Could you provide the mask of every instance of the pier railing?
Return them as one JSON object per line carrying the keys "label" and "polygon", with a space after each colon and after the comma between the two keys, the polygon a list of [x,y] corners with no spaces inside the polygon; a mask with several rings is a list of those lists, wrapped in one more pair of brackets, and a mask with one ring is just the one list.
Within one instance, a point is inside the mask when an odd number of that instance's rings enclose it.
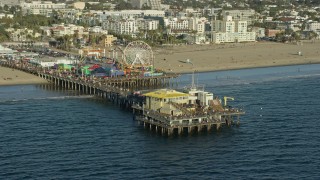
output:
{"label": "pier railing", "polygon": [[81,84],[87,86],[91,88],[95,88],[102,91],[107,89],[109,91],[122,94],[126,94],[129,92],[146,89],[152,89],[169,86],[174,84],[174,79],[180,75],[173,73],[168,74],[164,74],[160,76],[150,76],[146,77],[142,76],[125,76],[111,77],[101,78],[90,76],[92,77],[80,76],[75,74],[71,72],[63,72],[46,68],[40,67],[27,63],[16,63],[12,61],[1,61],[0,65],[2,66],[16,69],[39,76],[48,80],[49,81],[61,81],[71,83]]}

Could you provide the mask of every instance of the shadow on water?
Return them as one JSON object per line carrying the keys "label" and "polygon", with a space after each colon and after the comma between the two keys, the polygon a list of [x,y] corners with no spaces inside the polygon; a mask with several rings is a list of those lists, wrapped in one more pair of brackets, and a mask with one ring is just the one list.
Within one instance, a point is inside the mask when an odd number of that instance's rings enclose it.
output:
{"label": "shadow on water", "polygon": [[208,137],[208,136],[217,137],[222,136],[226,137],[230,137],[234,136],[238,132],[241,127],[237,125],[233,125],[229,127],[224,125],[219,128],[218,130],[215,128],[211,128],[210,130],[204,129],[202,129],[199,133],[196,129],[190,132],[189,133],[187,128],[183,128],[185,129],[179,134],[177,129],[174,129],[173,134],[169,136],[166,134],[163,135],[159,130],[158,132],[154,129],[149,130],[149,127],[144,127],[143,124],[139,124],[139,123],[135,121],[135,125],[138,130],[139,133],[147,137],[157,138],[164,139],[170,139],[170,140],[195,138]]}
{"label": "shadow on water", "polygon": [[36,88],[47,91],[62,93],[62,94],[66,95],[75,96],[84,95],[86,94],[82,93],[79,91],[66,89],[62,87],[54,85],[55,84],[38,84],[40,85],[35,85]]}

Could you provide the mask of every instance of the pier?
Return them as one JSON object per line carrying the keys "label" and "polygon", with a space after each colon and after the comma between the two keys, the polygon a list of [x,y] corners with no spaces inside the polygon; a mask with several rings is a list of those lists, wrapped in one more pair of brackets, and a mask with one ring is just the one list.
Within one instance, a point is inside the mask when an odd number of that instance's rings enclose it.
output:
{"label": "pier", "polygon": [[[210,132],[214,128],[217,130],[219,130],[223,124],[229,126],[234,125],[239,125],[239,119],[235,123],[234,118],[239,118],[240,115],[244,113],[239,112],[220,114],[223,116],[215,115],[209,116],[205,115],[185,116],[177,117],[167,116],[167,115],[148,110],[143,112],[141,108],[134,105],[134,109],[141,110],[135,118],[139,123],[143,124],[144,127],[161,134],[170,136],[174,134],[180,135],[184,133],[188,133],[189,134],[194,133],[198,133],[202,131]],[[142,115],[147,113],[147,116]]]}
{"label": "pier", "polygon": [[153,109],[144,108],[145,104],[143,101],[143,97],[133,94],[133,92],[145,89],[155,89],[173,86],[175,83],[174,79],[178,77],[178,74],[165,74],[161,76],[149,77],[116,77],[104,79],[81,79],[80,77],[63,75],[57,72],[50,73],[44,68],[11,63],[8,61],[2,61],[0,65],[6,67],[19,70],[30,73],[45,79],[56,87],[68,90],[76,91],[81,94],[92,95],[112,102],[122,108],[133,111],[134,120],[136,120],[146,128],[166,136],[170,136],[176,134],[180,135],[184,133],[198,133],[202,131],[210,131],[213,129],[219,130],[221,126],[240,125],[239,117],[245,113],[240,109],[224,110],[220,107],[214,110],[205,112],[201,109],[192,113],[187,110],[178,103],[170,102],[170,108],[174,107],[175,108],[181,110],[182,114],[178,115],[168,114],[162,113]]}
{"label": "pier", "polygon": [[[199,133],[202,131],[210,132],[214,128],[218,131],[222,125],[226,126],[239,125],[240,123],[240,115],[244,114],[243,109],[233,108],[225,108],[220,104],[218,98],[211,101],[217,104],[216,106],[205,106],[199,107],[198,104],[187,102],[194,97],[193,96],[172,90],[159,90],[154,92],[145,94],[147,99],[142,105],[138,104],[135,104],[131,107],[133,108],[134,118],[146,128],[161,134],[164,135],[170,136],[174,134],[179,135],[186,133],[188,134],[195,133]],[[174,102],[175,100],[180,103]],[[195,92],[195,89],[191,90]]]}
{"label": "pier", "polygon": [[132,98],[132,92],[144,89],[152,89],[170,86],[173,86],[175,83],[174,79],[180,75],[176,74],[165,74],[161,76],[139,77],[140,76],[130,77],[115,77],[104,79],[89,79],[73,76],[67,75],[63,75],[59,72],[49,73],[49,71],[44,68],[27,65],[18,64],[7,61],[2,61],[0,65],[6,67],[23,71],[40,77],[45,79],[52,84],[59,87],[66,89],[77,91],[82,94],[93,95],[109,100],[118,105],[122,107],[128,107],[130,110],[135,98]]}
{"label": "pier", "polygon": [[[113,58],[112,65],[106,66],[110,70],[108,75],[98,76],[92,72],[87,73],[84,67],[89,68],[88,64],[93,62],[83,63],[79,66],[78,61],[67,61],[59,64],[58,68],[53,68],[53,62],[48,62],[44,66],[35,60],[1,60],[0,65],[2,66],[26,72],[40,77],[46,80],[55,87],[67,90],[71,90],[80,94],[92,95],[112,102],[122,108],[127,109],[133,112],[133,119],[140,123],[146,128],[166,136],[170,136],[175,134],[182,135],[180,134],[205,131],[209,132],[213,129],[219,130],[221,126],[239,125],[240,115],[244,114],[244,110],[230,107],[226,105],[227,100],[235,100],[231,97],[225,97],[223,105],[221,100],[211,92],[207,92],[198,88],[194,84],[194,73],[191,87],[181,92],[171,89],[178,86],[176,79],[179,75],[175,73],[168,73],[155,69],[153,63],[153,55],[150,47],[143,42],[132,42],[142,46],[145,49],[139,53],[133,54],[128,53],[124,57],[124,61],[118,61],[118,67]],[[121,68],[123,74],[119,75],[110,69],[111,67]],[[146,48],[149,53],[146,58],[142,56],[141,52],[146,52]],[[128,48],[135,46],[129,44],[123,52],[130,52]],[[91,68],[95,66],[102,66],[102,61],[101,64],[94,64]]]}

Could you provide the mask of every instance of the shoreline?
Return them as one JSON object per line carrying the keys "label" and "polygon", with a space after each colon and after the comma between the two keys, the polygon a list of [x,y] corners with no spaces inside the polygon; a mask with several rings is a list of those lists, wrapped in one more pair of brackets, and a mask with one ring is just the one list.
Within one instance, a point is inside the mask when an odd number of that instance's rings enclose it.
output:
{"label": "shoreline", "polygon": [[[274,67],[289,66],[315,64],[320,64],[320,40],[315,41],[305,41],[297,43],[289,43],[285,44],[281,43],[269,42],[239,43],[235,44],[205,45],[183,45],[168,47],[155,48],[154,52],[155,58],[154,63],[156,68],[165,71],[169,73],[186,74],[194,72],[199,72],[203,73],[208,72],[226,71],[235,70]],[[45,84],[50,83],[39,77],[18,70],[14,70],[0,66],[0,86],[36,84]],[[185,61],[189,59],[191,63]],[[302,51],[302,55],[298,54]]]}
{"label": "shoreline", "polygon": [[[320,41],[308,41],[306,42],[282,44],[284,43],[265,42],[260,42],[241,44],[242,43],[234,44],[212,45],[187,45],[175,46],[168,48],[155,49],[155,67],[168,72],[179,73],[189,73],[194,71],[201,72],[208,72],[228,70],[246,69],[251,68],[270,67],[309,64],[320,64]],[[185,62],[189,59],[190,63]],[[298,54],[302,51],[302,55]]]}
{"label": "shoreline", "polygon": [[37,76],[15,69],[14,70],[10,68],[0,66],[0,86],[6,86],[25,85],[31,85],[44,84],[48,84],[49,82]]}
{"label": "shoreline", "polygon": [[[33,85],[46,84],[50,84],[50,82],[46,81],[46,80],[34,75],[18,70],[15,69],[14,72],[18,72],[18,74],[24,74],[26,75],[24,79],[22,79],[16,80],[18,79],[4,80],[0,79],[0,87],[3,86],[7,86],[26,85]],[[231,69],[225,69],[202,71],[195,70],[194,72],[201,73],[219,72],[224,71],[229,71],[238,70],[251,69],[268,68],[277,67],[296,66],[301,65],[305,65],[320,64],[319,62],[315,63],[309,63],[291,64],[277,65],[269,66],[265,66],[247,67]],[[0,76],[2,79],[3,75],[3,68],[7,69],[12,71],[11,68],[8,68],[0,66]],[[177,74],[190,74],[194,71],[184,71],[180,73]],[[16,76],[17,73],[13,73],[10,75]]]}
{"label": "shoreline", "polygon": [[[227,69],[219,69],[215,70],[201,71],[196,70],[193,72],[202,73],[219,72],[226,71],[240,70],[253,69],[267,68],[280,67],[294,66],[303,65],[307,65],[320,64],[320,62],[316,62],[314,63],[308,63],[292,64],[276,65],[264,66],[248,67],[241,68]],[[190,74],[194,71],[184,71],[180,73],[178,74]]]}

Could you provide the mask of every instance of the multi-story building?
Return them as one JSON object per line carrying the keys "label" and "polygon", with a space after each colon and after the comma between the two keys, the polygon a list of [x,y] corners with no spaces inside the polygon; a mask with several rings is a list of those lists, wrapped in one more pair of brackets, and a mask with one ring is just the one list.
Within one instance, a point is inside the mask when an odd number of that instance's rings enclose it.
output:
{"label": "multi-story building", "polygon": [[108,34],[108,31],[103,29],[101,26],[95,26],[93,27],[89,27],[88,30],[90,33],[95,33]]}
{"label": "multi-story building", "polygon": [[262,38],[265,37],[265,28],[257,27],[253,27],[252,31],[256,33],[256,37],[258,38]]}
{"label": "multi-story building", "polygon": [[139,9],[143,8],[143,6],[147,6],[154,10],[160,10],[161,8],[161,0],[132,0],[130,1],[132,6],[136,8],[140,8]]}
{"label": "multi-story building", "polygon": [[267,37],[276,37],[276,34],[280,33],[284,30],[276,29],[266,29],[266,31],[265,32]]}
{"label": "multi-story building", "polygon": [[247,24],[250,25],[251,25],[253,20],[254,20],[255,15],[255,11],[251,9],[249,10],[222,10],[222,15],[224,20],[225,18],[226,20],[227,16],[232,16],[232,19],[235,21],[247,21]]}
{"label": "multi-story building", "polygon": [[99,22],[103,22],[107,20],[107,19],[111,17],[128,18],[142,18],[146,16],[155,17],[165,17],[165,13],[164,11],[152,10],[125,10],[121,11],[90,11],[90,14],[96,14],[96,16]]}
{"label": "multi-story building", "polygon": [[53,11],[57,11],[66,9],[66,4],[64,3],[54,3],[51,1],[32,1],[31,3],[23,2],[20,4],[23,13],[32,14],[38,14],[43,15],[48,17],[52,15]]}
{"label": "multi-story building", "polygon": [[78,36],[81,36],[84,32],[84,27],[82,26],[78,26],[71,24],[66,25],[62,24],[60,25],[54,25],[54,26],[50,28],[51,34],[51,36],[58,37],[60,37],[66,35],[73,35],[78,34]]}
{"label": "multi-story building", "polygon": [[137,21],[137,25],[139,29],[144,30],[157,30],[159,27],[159,22],[158,20],[148,19],[138,19]]}
{"label": "multi-story building", "polygon": [[161,8],[161,0],[147,0],[147,6],[151,7],[151,9],[160,10]]}
{"label": "multi-story building", "polygon": [[117,37],[115,37],[112,35],[106,35],[106,37],[104,41],[105,41],[104,45],[105,47],[109,47],[112,46],[113,41],[117,40]]}
{"label": "multi-story building", "polygon": [[204,34],[205,32],[205,24],[207,21],[207,19],[203,17],[201,18],[197,18],[193,17],[195,18],[190,18],[189,21],[189,29],[193,31],[195,31],[199,34]]}
{"label": "multi-story building", "polygon": [[213,21],[213,22],[212,26],[214,30],[212,33],[212,42],[215,43],[221,43],[230,42],[228,43],[235,42],[246,42],[255,41],[256,39],[256,33],[254,32],[248,32],[247,29],[247,22],[245,21],[233,21],[232,17],[230,16],[225,16],[227,17],[223,20],[219,20]]}
{"label": "multi-story building", "polygon": [[235,31],[239,33],[246,33],[247,31],[247,21],[236,21],[235,26]]}
{"label": "multi-story building", "polygon": [[132,0],[130,1],[131,5],[135,8],[137,8],[141,9],[142,8],[145,3],[146,5],[146,1],[148,0]]}
{"label": "multi-story building", "polygon": [[165,27],[168,27],[172,30],[182,30],[189,29],[189,19],[187,18],[164,18],[164,23]]}
{"label": "multi-story building", "polygon": [[76,23],[78,20],[79,22],[81,18],[82,20],[82,14],[83,14],[81,10],[77,9],[64,9],[64,11],[62,13],[60,12],[62,18],[68,20],[70,24],[71,23]]}
{"label": "multi-story building", "polygon": [[9,28],[5,30],[10,33],[10,37],[12,41],[23,41],[32,40],[32,39],[40,37],[42,35],[39,33],[34,33],[34,31],[30,29],[25,28],[23,29],[19,29]]}
{"label": "multi-story building", "polygon": [[83,10],[85,7],[85,2],[75,2],[74,1],[73,6],[75,9]]}
{"label": "multi-story building", "polygon": [[235,23],[236,22],[232,21],[232,17],[231,16],[227,16],[225,20],[217,20],[213,22],[214,24],[214,28],[213,28],[215,32],[219,32],[234,33],[235,31]]}
{"label": "multi-story building", "polygon": [[108,20],[104,22],[103,23],[103,29],[105,29],[109,31],[111,31],[118,34],[128,34],[130,35],[135,34],[138,32],[138,28],[136,22],[136,20],[132,19],[121,19],[119,20]]}
{"label": "multi-story building", "polygon": [[310,31],[320,31],[320,22],[309,22],[311,23],[307,23],[305,29],[305,30]]}
{"label": "multi-story building", "polygon": [[20,5],[21,0],[0,0],[0,6],[3,7],[4,5],[11,6],[16,6]]}

